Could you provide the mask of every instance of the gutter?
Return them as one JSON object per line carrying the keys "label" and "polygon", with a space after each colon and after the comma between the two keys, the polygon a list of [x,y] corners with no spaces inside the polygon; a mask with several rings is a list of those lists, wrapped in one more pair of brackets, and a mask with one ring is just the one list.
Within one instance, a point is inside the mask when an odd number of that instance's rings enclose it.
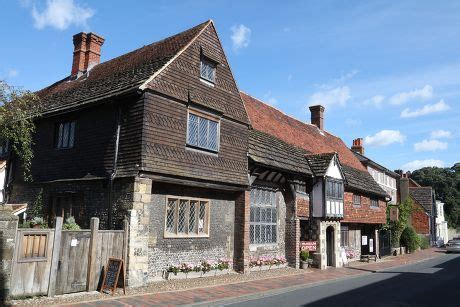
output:
{"label": "gutter", "polygon": [[115,139],[115,149],[112,167],[112,172],[109,176],[108,204],[107,225],[108,229],[112,229],[112,220],[113,198],[113,184],[117,174],[117,167],[119,147],[120,132],[121,124],[121,106],[119,103],[118,107],[117,118],[117,123]]}

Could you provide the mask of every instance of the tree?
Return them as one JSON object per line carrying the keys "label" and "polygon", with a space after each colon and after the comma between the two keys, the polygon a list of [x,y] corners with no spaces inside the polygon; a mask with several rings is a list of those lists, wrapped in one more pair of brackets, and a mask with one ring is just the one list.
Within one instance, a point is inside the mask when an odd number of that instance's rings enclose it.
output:
{"label": "tree", "polygon": [[9,85],[4,81],[0,81],[0,141],[8,141],[13,154],[21,160],[24,171],[24,179],[28,181],[32,180],[31,173],[31,163],[33,156],[33,152],[32,148],[33,142],[33,134],[35,130],[35,125],[33,121],[34,117],[41,113],[42,106],[40,99],[34,93],[16,88]]}
{"label": "tree", "polygon": [[434,189],[436,194],[436,198],[444,203],[445,215],[448,222],[449,226],[455,228],[460,227],[460,166],[458,162],[451,168],[426,167],[415,171],[411,174],[411,178],[413,179],[423,186],[432,186]]}

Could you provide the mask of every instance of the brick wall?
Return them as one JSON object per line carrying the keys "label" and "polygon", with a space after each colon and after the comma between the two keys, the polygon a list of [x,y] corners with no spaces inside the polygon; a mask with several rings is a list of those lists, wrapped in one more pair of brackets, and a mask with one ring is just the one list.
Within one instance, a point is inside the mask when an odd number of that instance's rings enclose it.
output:
{"label": "brick wall", "polygon": [[415,203],[413,203],[413,208],[410,219],[411,223],[411,224],[415,230],[418,234],[429,234],[430,232],[429,227],[429,223],[430,217],[426,214],[424,208],[419,205]]}
{"label": "brick wall", "polygon": [[297,206],[297,216],[300,217],[307,217],[308,219],[310,212],[310,203],[308,195],[305,195],[305,196],[299,193],[297,193],[297,200],[296,198]]}
{"label": "brick wall", "polygon": [[241,272],[244,272],[248,270],[249,262],[249,229],[250,207],[250,191],[245,191],[238,194],[235,203],[235,217],[234,240],[234,269]]}
{"label": "brick wall", "polygon": [[356,207],[353,203],[353,192],[344,192],[344,219],[341,221],[344,223],[354,223],[377,224],[386,224],[386,202],[379,200],[379,207],[374,207],[376,208],[370,206],[370,198],[361,194],[361,205]]}

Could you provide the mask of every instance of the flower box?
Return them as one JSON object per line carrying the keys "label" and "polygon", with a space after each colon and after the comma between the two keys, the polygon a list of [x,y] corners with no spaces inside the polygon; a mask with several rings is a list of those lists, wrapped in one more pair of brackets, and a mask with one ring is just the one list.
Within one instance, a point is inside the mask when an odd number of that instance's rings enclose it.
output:
{"label": "flower box", "polygon": [[250,272],[264,271],[268,270],[272,270],[276,269],[283,268],[287,267],[287,263],[282,263],[284,264],[274,265],[268,265],[256,266],[250,267]]}
{"label": "flower box", "polygon": [[188,279],[217,276],[230,274],[230,270],[228,269],[224,269],[226,270],[213,270],[205,273],[201,272],[197,272],[193,271],[188,273],[178,272],[176,275],[172,272],[163,271],[163,279],[169,280]]}

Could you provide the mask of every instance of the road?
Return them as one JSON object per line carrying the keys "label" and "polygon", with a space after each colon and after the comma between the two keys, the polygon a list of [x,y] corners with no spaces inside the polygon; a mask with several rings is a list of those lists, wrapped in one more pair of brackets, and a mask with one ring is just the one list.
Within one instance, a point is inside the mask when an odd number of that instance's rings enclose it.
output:
{"label": "road", "polygon": [[213,302],[212,305],[227,306],[354,306],[460,306],[460,254],[447,254],[437,258],[413,264],[350,278],[314,285],[291,288],[242,297]]}

